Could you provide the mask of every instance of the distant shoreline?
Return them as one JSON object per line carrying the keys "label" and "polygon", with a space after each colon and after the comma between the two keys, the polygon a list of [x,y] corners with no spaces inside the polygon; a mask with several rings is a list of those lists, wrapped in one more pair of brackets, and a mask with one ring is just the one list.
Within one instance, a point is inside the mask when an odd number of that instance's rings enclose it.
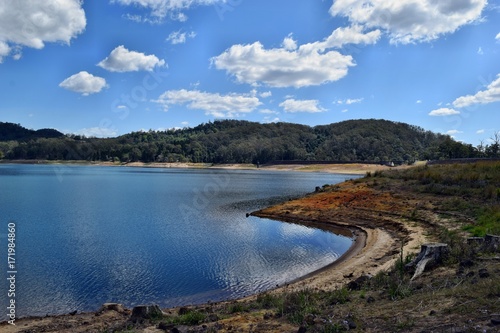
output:
{"label": "distant shoreline", "polygon": [[299,164],[295,163],[285,164],[268,164],[259,166],[252,164],[239,164],[235,163],[231,164],[195,163],[184,163],[180,162],[166,163],[154,162],[150,163],[138,162],[123,163],[105,162],[74,161],[56,160],[0,160],[0,164],[31,164],[54,165],[77,165],[100,166],[129,167],[162,168],[174,168],[211,169],[242,170],[262,170],[285,171],[310,172],[318,172],[335,173],[359,175],[363,175],[369,172],[374,172],[380,170],[384,170],[392,168],[384,165],[356,163],[344,163],[332,162],[332,164]]}

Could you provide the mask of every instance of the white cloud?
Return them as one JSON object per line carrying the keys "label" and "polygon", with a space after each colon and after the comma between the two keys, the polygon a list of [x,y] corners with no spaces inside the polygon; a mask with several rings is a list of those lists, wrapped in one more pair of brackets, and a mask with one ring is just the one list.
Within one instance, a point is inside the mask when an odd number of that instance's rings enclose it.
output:
{"label": "white cloud", "polygon": [[283,41],[282,46],[285,50],[290,51],[296,50],[297,48],[297,42],[293,39],[293,35],[291,34],[289,34]]}
{"label": "white cloud", "polygon": [[416,104],[421,104],[422,102],[422,100],[418,100],[417,99]]}
{"label": "white cloud", "polygon": [[460,112],[456,110],[448,108],[442,108],[431,111],[429,114],[431,116],[447,116],[460,114]]}
{"label": "white cloud", "polygon": [[457,98],[453,103],[453,106],[460,108],[466,107],[477,104],[486,104],[500,101],[500,74],[498,74],[496,80],[495,80],[487,86],[485,90],[479,92],[474,95],[468,95]]}
{"label": "white cloud", "polygon": [[182,32],[179,30],[171,33],[170,34],[167,38],[167,42],[168,41],[172,44],[182,44],[186,42],[187,38],[193,38],[197,35],[196,34],[195,32],[191,32],[187,33],[186,32]]}
{"label": "white cloud", "polygon": [[234,45],[217,57],[212,58],[212,62],[217,69],[224,69],[230,74],[235,76],[238,82],[256,85],[260,82],[272,87],[300,87],[323,84],[327,82],[336,81],[347,75],[348,68],[354,65],[352,57],[343,55],[336,51],[331,51],[323,54],[312,52],[305,54],[295,51],[289,51],[283,48],[266,50],[259,41],[249,45]]}
{"label": "white cloud", "polygon": [[278,105],[283,108],[285,112],[290,113],[304,112],[311,113],[317,113],[327,111],[319,105],[319,100],[302,100],[288,99]]}
{"label": "white cloud", "polygon": [[300,46],[300,50],[305,53],[313,51],[323,52],[327,49],[336,48],[341,48],[347,44],[375,44],[380,39],[381,33],[379,30],[374,30],[364,34],[364,28],[360,25],[354,25],[349,27],[341,27],[334,30],[331,35],[322,41],[305,44]]}
{"label": "white cloud", "polygon": [[68,90],[80,93],[85,96],[92,94],[97,93],[107,86],[105,79],[100,77],[94,76],[85,71],[82,71],[67,78],[59,84],[59,86]]}
{"label": "white cloud", "polygon": [[264,117],[263,122],[266,123],[276,123],[280,121],[280,118],[276,117],[274,118],[268,117]]}
{"label": "white cloud", "polygon": [[2,63],[4,57],[8,56],[11,51],[11,49],[8,44],[1,41],[0,42],[0,63]]}
{"label": "white cloud", "polygon": [[482,47],[479,47],[477,53],[479,55],[484,55],[484,51],[483,51]]}
{"label": "white cloud", "polygon": [[204,5],[205,6],[227,3],[227,0],[112,0],[112,2],[124,5],[133,5],[145,8],[151,10],[151,17],[161,20],[168,16],[171,20],[177,20],[183,22],[187,20],[187,16],[182,12],[192,7]]}
{"label": "white cloud", "polygon": [[138,15],[133,15],[129,13],[125,14],[121,17],[125,17],[124,18],[137,23],[141,23],[143,20],[142,16]]}
{"label": "white cloud", "polygon": [[339,100],[335,103],[343,105],[344,104],[349,105],[353,104],[360,103],[365,99],[363,98],[359,98],[357,99],[353,99]]}
{"label": "white cloud", "polygon": [[209,93],[196,90],[188,90],[182,89],[180,90],[169,90],[164,93],[155,101],[163,106],[165,110],[168,110],[171,105],[187,105],[187,108],[202,110],[208,115],[220,118],[225,117],[236,117],[243,113],[249,113],[256,109],[261,103],[258,98],[249,94],[235,94],[221,95],[217,93]]}
{"label": "white cloud", "polygon": [[449,135],[454,135],[463,133],[463,131],[461,131],[454,129],[456,130],[449,130],[445,133]]}
{"label": "white cloud", "polygon": [[256,85],[263,83],[272,87],[293,87],[297,88],[318,85],[339,80],[347,75],[349,67],[355,66],[352,56],[342,54],[331,49],[341,47],[346,44],[374,44],[379,38],[380,32],[375,30],[364,34],[361,25],[345,28],[339,28],[333,31],[331,35],[323,41],[305,44],[298,46],[290,35],[285,38],[280,48],[265,49],[259,41],[244,45],[238,44],[232,46],[218,56],[212,58],[211,62],[217,69],[224,70],[229,74],[234,76],[238,82]]}
{"label": "white cloud", "polygon": [[277,111],[272,110],[268,109],[263,109],[258,111],[260,112],[258,113],[267,114],[276,114],[276,115],[280,113]]}
{"label": "white cloud", "polygon": [[497,41],[500,41],[500,33],[498,33],[495,38]]}
{"label": "white cloud", "polygon": [[78,130],[75,134],[79,135],[83,135],[86,137],[94,137],[101,138],[112,137],[116,137],[118,134],[116,130],[117,129],[109,128],[96,127],[92,127],[90,128],[86,128]]}
{"label": "white cloud", "polygon": [[344,113],[348,112],[348,109],[345,109],[341,110],[342,113]]}
{"label": "white cloud", "polygon": [[479,129],[481,130],[477,130],[476,133],[477,134],[484,134],[485,132],[485,130],[483,129]]}
{"label": "white cloud", "polygon": [[335,0],[330,9],[330,15],[347,17],[352,24],[359,24],[366,28],[380,28],[388,33],[391,43],[400,43],[405,44],[409,43],[429,41],[439,38],[441,35],[454,32],[462,26],[481,19],[481,13],[487,4],[487,0],[404,0]]}
{"label": "white cloud", "polygon": [[266,91],[268,92],[264,92],[260,93],[260,96],[263,98],[267,98],[272,96],[272,92],[270,91]]}
{"label": "white cloud", "polygon": [[42,49],[46,42],[61,42],[69,44],[71,40],[84,31],[86,24],[85,12],[82,8],[82,2],[78,0],[46,0],[42,1],[34,0],[5,0],[0,2],[0,61],[9,54],[9,44],[18,46],[19,50],[14,56],[20,58],[20,46]]}
{"label": "white cloud", "polygon": [[130,51],[122,45],[120,45],[113,50],[108,57],[97,64],[99,66],[109,71],[116,72],[123,72],[138,71],[142,70],[151,71],[157,66],[161,67],[166,65],[165,61],[159,59],[154,55],[147,55],[134,51]]}
{"label": "white cloud", "polygon": [[189,124],[189,122],[188,121],[185,121],[181,122],[181,125],[186,126],[190,125]]}

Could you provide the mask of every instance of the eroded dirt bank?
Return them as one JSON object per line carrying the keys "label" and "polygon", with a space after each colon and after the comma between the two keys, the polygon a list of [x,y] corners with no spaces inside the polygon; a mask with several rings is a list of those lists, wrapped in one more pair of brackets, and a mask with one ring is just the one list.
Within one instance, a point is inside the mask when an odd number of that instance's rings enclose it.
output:
{"label": "eroded dirt bank", "polygon": [[355,181],[349,181],[324,189],[324,192],[312,194],[304,198],[288,202],[252,213],[256,216],[325,228],[334,227],[343,227],[351,230],[358,239],[348,253],[331,265],[311,276],[304,279],[289,287],[293,289],[306,287],[330,290],[338,288],[359,275],[375,275],[378,271],[390,269],[401,252],[401,245],[405,253],[418,251],[420,245],[426,241],[424,228],[415,224],[405,222],[417,203],[412,203],[411,200],[394,197],[390,192],[380,192],[369,187],[364,183],[359,183]]}

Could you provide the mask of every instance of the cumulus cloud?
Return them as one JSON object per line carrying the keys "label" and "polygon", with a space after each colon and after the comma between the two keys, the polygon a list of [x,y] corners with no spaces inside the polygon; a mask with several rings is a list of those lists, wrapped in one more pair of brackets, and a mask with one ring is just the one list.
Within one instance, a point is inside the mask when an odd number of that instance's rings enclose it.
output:
{"label": "cumulus cloud", "polygon": [[481,19],[481,13],[487,4],[487,0],[407,0],[403,1],[399,0],[335,0],[330,9],[330,15],[347,17],[352,24],[358,24],[368,28],[379,28],[388,33],[391,42],[405,44],[409,43],[429,41],[439,38],[441,35],[454,32],[462,26]]}
{"label": "cumulus cloud", "polygon": [[260,112],[258,113],[267,114],[276,114],[276,115],[280,113],[277,111],[272,110],[268,109],[263,109],[258,111]]}
{"label": "cumulus cloud", "polygon": [[112,0],[112,3],[118,3],[122,5],[134,5],[151,11],[150,15],[157,20],[163,20],[165,17],[182,22],[187,20],[187,16],[183,12],[194,6],[206,6],[220,4],[225,4],[228,0]]}
{"label": "cumulus cloud", "polygon": [[275,123],[280,122],[280,118],[276,117],[275,118],[269,117],[264,117],[263,122],[264,123]]}
{"label": "cumulus cloud", "polygon": [[497,41],[500,41],[500,33],[498,33],[495,38]]}
{"label": "cumulus cloud", "polygon": [[339,100],[335,103],[343,105],[344,104],[348,105],[360,103],[365,99],[363,98],[359,98],[357,99],[353,99]]}
{"label": "cumulus cloud", "polygon": [[288,99],[278,105],[283,108],[285,112],[290,113],[306,112],[307,113],[317,113],[327,111],[319,105],[319,100],[302,100]]}
{"label": "cumulus cloud", "polygon": [[283,48],[265,49],[259,41],[249,45],[234,45],[219,56],[211,59],[216,68],[226,70],[227,73],[235,76],[238,82],[255,85],[261,82],[272,87],[288,87],[292,86],[297,88],[306,86],[319,85],[326,82],[336,81],[347,75],[348,68],[354,65],[352,57],[343,55],[336,51],[331,51],[324,54],[313,52],[306,54],[302,54],[296,51],[289,51]]}
{"label": "cumulus cloud", "polygon": [[94,76],[85,71],[82,71],[67,78],[59,84],[59,86],[68,90],[75,92],[80,93],[85,96],[99,92],[107,86],[105,79],[100,77]]}
{"label": "cumulus cloud", "polygon": [[453,130],[449,130],[445,133],[449,135],[454,135],[463,133],[463,131],[460,131],[455,129]]}
{"label": "cumulus cloud", "polygon": [[[13,45],[41,49],[43,48],[46,42],[61,42],[69,44],[72,38],[83,32],[86,26],[85,12],[82,8],[82,2],[78,0],[46,0],[42,1],[34,0],[5,0],[0,2],[0,63],[3,57],[9,55]],[[13,55],[20,58],[20,50]]]}
{"label": "cumulus cloud", "polygon": [[4,57],[8,56],[11,50],[7,43],[0,41],[0,63],[2,63]]}
{"label": "cumulus cloud", "polygon": [[160,103],[166,111],[173,105],[185,105],[190,109],[204,110],[206,115],[211,115],[218,118],[227,117],[231,118],[236,117],[243,113],[249,113],[256,109],[261,103],[257,97],[252,94],[239,94],[233,93],[225,95],[221,95],[217,93],[211,93],[194,90],[188,90],[183,89],[179,90],[170,90],[163,93],[155,102]]}
{"label": "cumulus cloud", "polygon": [[498,74],[496,80],[495,80],[487,86],[485,90],[479,92],[474,95],[468,95],[457,98],[453,103],[453,107],[461,108],[466,107],[477,104],[486,104],[500,101],[500,74]]}
{"label": "cumulus cloud", "polygon": [[96,127],[92,127],[90,128],[86,128],[78,130],[75,134],[80,135],[82,135],[86,137],[95,137],[99,138],[116,137],[118,134],[115,128],[110,128]]}
{"label": "cumulus cloud", "polygon": [[235,44],[218,56],[212,58],[211,62],[217,69],[224,70],[229,74],[235,77],[238,82],[256,85],[263,83],[272,87],[293,87],[297,88],[318,85],[339,80],[347,75],[349,67],[356,66],[351,55],[344,55],[337,51],[332,49],[341,47],[346,44],[374,44],[378,39],[381,32],[375,31],[364,33],[361,26],[335,29],[329,37],[322,41],[298,45],[291,35],[285,38],[280,48],[266,49],[259,41],[247,45]]}
{"label": "cumulus cloud", "polygon": [[447,116],[460,114],[460,112],[456,110],[448,108],[442,108],[431,111],[429,114],[431,116]]}
{"label": "cumulus cloud", "polygon": [[380,38],[381,34],[380,30],[375,30],[365,33],[364,31],[364,27],[360,25],[355,25],[347,27],[341,27],[334,30],[331,35],[324,39],[325,40],[305,44],[300,46],[302,53],[314,51],[323,52],[327,49],[340,48],[348,44],[375,44]]}
{"label": "cumulus cloud", "polygon": [[479,129],[481,130],[477,130],[476,133],[477,134],[481,134],[485,133],[485,130],[483,129]]}
{"label": "cumulus cloud", "polygon": [[264,92],[260,93],[260,96],[263,98],[267,98],[272,96],[272,92],[270,91],[266,91],[268,92]]}
{"label": "cumulus cloud", "polygon": [[283,41],[282,46],[285,50],[292,51],[296,49],[297,49],[297,42],[293,39],[293,35],[291,34],[289,34]]}
{"label": "cumulus cloud", "polygon": [[182,44],[186,42],[187,38],[193,38],[197,35],[196,34],[195,32],[189,32],[189,33],[178,31],[171,32],[167,38],[167,42],[168,41],[172,44]]}
{"label": "cumulus cloud", "polygon": [[98,63],[98,66],[112,72],[124,72],[139,71],[143,70],[148,71],[152,71],[156,66],[161,67],[166,65],[165,61],[158,58],[154,55],[146,55],[143,53],[128,50],[122,44],[113,50],[108,57]]}

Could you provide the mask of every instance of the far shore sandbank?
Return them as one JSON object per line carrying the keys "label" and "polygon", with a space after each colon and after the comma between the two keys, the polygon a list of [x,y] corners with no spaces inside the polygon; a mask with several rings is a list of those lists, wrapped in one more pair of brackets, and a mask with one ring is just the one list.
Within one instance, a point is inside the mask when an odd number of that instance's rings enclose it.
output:
{"label": "far shore sandbank", "polygon": [[[297,172],[318,172],[335,173],[359,175],[363,175],[369,172],[373,172],[393,168],[385,165],[366,163],[340,163],[332,162],[332,164],[298,164],[294,163],[286,164],[265,164],[261,165],[232,163],[224,164],[202,163],[178,162],[153,162],[149,163],[141,162],[130,162],[126,163],[97,161],[78,161],[48,160],[0,160],[1,164],[51,164],[74,165],[112,166],[121,167],[138,167],[161,168],[181,168],[204,169],[250,170],[294,171]],[[407,166],[400,166],[399,168],[403,168]]]}

